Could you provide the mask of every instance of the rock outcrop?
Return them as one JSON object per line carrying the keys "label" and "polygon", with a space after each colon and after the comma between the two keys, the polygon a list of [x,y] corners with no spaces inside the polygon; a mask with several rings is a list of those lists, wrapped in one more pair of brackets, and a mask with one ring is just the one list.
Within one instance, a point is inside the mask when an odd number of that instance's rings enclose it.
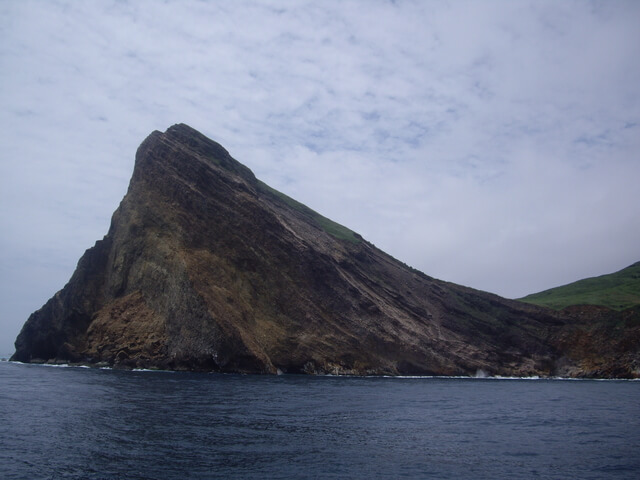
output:
{"label": "rock outcrop", "polygon": [[[139,147],[128,192],[115,212],[107,235],[84,254],[68,284],[28,319],[16,341],[15,361],[61,361],[143,368],[256,373],[293,372],[297,373],[474,375],[478,371],[496,375],[514,376],[567,374],[575,376],[606,375],[606,369],[583,361],[590,355],[571,343],[572,337],[586,338],[569,315],[434,279],[397,261],[354,233],[263,184],[222,147],[186,125],[175,125],[163,133],[154,131]],[[632,345],[627,362],[609,374],[615,376],[637,376],[637,345]]]}

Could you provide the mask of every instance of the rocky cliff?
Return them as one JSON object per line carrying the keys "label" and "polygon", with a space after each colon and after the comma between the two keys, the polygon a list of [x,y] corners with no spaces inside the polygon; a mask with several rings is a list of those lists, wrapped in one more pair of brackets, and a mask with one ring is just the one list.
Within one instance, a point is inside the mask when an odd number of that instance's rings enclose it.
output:
{"label": "rocky cliff", "polygon": [[[629,357],[614,373],[585,361],[591,353],[576,348],[571,339],[586,335],[571,316],[437,280],[404,265],[350,231],[265,185],[221,146],[186,125],[175,125],[163,133],[155,131],[139,146],[128,192],[115,212],[107,235],[84,254],[68,284],[28,319],[16,341],[15,361],[64,361],[129,367],[260,373],[294,372],[299,373],[475,375],[477,371],[501,375],[595,375],[638,376],[638,344],[611,346],[630,350]],[[606,350],[611,342],[606,338],[597,345]]]}

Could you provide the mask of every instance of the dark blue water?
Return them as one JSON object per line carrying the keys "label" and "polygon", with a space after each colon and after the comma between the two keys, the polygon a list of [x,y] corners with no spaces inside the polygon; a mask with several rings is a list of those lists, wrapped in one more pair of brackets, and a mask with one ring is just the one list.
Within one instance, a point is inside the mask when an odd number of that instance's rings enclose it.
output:
{"label": "dark blue water", "polygon": [[286,376],[249,376],[152,372],[130,372],[76,368],[60,368],[0,362],[0,479],[121,479],[342,478],[597,479],[640,479],[640,382],[464,379],[405,379]]}

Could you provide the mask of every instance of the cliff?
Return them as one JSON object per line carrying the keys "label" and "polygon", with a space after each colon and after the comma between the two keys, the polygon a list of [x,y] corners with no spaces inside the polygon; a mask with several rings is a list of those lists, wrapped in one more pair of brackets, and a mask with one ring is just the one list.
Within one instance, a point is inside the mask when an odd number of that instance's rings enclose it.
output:
{"label": "cliff", "polygon": [[638,376],[637,343],[623,347],[604,338],[600,348],[626,348],[630,356],[615,372],[585,361],[590,355],[568,344],[583,331],[572,316],[435,279],[408,267],[373,246],[358,235],[265,185],[221,146],[186,125],[175,125],[163,133],[155,131],[139,147],[128,192],[115,212],[107,235],[84,254],[68,284],[28,319],[16,341],[16,352],[11,359],[25,362],[62,361],[130,367],[253,373],[293,372],[298,373],[474,375],[478,370],[498,375]]}

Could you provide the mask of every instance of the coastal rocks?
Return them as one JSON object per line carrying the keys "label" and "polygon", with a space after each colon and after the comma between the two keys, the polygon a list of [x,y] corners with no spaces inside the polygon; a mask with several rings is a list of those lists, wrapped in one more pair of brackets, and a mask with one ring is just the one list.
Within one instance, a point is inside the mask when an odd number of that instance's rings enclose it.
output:
{"label": "coastal rocks", "polygon": [[555,375],[558,365],[575,376],[603,373],[615,376],[631,376],[626,369],[593,370],[585,361],[590,352],[573,348],[569,336],[575,320],[572,316],[431,278],[407,266],[374,247],[362,237],[262,183],[221,146],[186,125],[175,125],[163,133],[154,131],[139,147],[128,192],[115,212],[107,235],[84,253],[69,283],[28,319],[16,341],[15,361],[32,362],[39,359],[121,367],[252,373],[296,373],[352,375],[475,375],[477,371],[506,376]]}
{"label": "coastal rocks", "polygon": [[578,305],[565,308],[562,312],[573,320],[564,328],[557,332],[553,339],[559,351],[563,352],[565,357],[558,360],[557,370],[562,376],[609,378],[640,378],[640,306],[629,308],[619,312],[602,306]]}

